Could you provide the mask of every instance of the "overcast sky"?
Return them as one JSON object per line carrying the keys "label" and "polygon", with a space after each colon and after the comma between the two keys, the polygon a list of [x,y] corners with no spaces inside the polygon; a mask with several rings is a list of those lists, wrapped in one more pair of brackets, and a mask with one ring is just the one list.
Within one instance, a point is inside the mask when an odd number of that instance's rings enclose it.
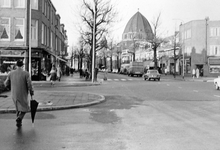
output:
{"label": "overcast sky", "polygon": [[[220,20],[220,0],[111,0],[113,4],[118,12],[118,16],[117,20],[119,21],[114,24],[114,31],[111,36],[113,36],[115,41],[120,41],[125,27],[130,18],[139,10],[142,15],[146,17],[150,24],[153,22],[161,11],[161,20],[160,31],[163,36],[168,36],[173,34],[176,28],[177,31],[181,22],[185,23],[192,20],[201,20],[206,18],[204,17],[208,17],[212,20]],[[65,28],[67,31],[68,40],[70,46],[75,45],[79,36],[79,34],[77,30],[77,26],[79,26],[80,22],[79,14],[79,10],[81,6],[81,0],[51,0],[61,18],[61,23],[65,24]]]}

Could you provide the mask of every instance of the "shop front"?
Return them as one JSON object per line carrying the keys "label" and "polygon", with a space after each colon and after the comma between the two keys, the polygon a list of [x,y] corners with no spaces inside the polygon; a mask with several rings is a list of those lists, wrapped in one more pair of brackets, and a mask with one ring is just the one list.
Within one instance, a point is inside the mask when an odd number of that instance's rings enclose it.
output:
{"label": "shop front", "polygon": [[[42,49],[36,49],[32,48],[31,53],[31,79],[34,81],[46,80],[46,78],[49,74],[49,72],[53,63],[56,63],[56,61],[61,61],[63,62],[59,64],[65,64],[66,62],[65,60],[61,58],[49,51]],[[28,70],[29,66],[28,65],[27,49],[12,49],[8,50],[0,50],[0,76],[7,76],[7,74],[11,71],[16,69],[16,63],[18,59],[23,60],[24,64],[24,70]]]}
{"label": "shop front", "polygon": [[220,75],[220,58],[214,57],[215,58],[210,58],[208,59],[209,65],[209,76],[213,76],[216,77]]}
{"label": "shop front", "polygon": [[[18,50],[14,49],[16,50],[0,50],[0,75],[2,76],[6,75],[11,71],[16,69],[16,63],[18,59],[19,61],[19,59],[24,61],[24,65],[25,64],[26,58],[26,50]],[[25,66],[24,67],[25,69]]]}

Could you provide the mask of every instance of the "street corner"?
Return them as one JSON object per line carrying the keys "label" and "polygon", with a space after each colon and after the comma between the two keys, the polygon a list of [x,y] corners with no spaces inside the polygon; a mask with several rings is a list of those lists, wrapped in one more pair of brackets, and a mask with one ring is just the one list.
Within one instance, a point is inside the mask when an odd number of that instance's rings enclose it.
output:
{"label": "street corner", "polygon": [[82,92],[71,92],[66,91],[66,92],[55,91],[53,92],[41,92],[36,95],[36,99],[39,103],[38,111],[48,111],[57,110],[78,108],[87,107],[93,105],[99,104],[103,102],[105,102],[105,96],[98,94]]}
{"label": "street corner", "polygon": [[[53,86],[54,87],[73,87],[88,86],[97,86],[103,83],[99,81],[93,83],[91,82],[63,82],[55,83]],[[33,86],[36,87],[52,87],[52,86],[50,83],[46,82],[44,83],[34,83]]]}

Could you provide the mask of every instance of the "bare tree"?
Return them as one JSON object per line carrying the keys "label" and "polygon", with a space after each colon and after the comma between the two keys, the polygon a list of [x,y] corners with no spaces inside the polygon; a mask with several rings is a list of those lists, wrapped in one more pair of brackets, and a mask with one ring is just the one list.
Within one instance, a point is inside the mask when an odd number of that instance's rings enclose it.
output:
{"label": "bare tree", "polygon": [[[95,55],[97,51],[101,50],[103,46],[102,41],[103,36],[108,33],[108,32],[110,25],[113,21],[117,13],[114,10],[113,4],[112,6],[110,2],[110,0],[106,1],[107,0],[93,0],[93,2],[92,3],[87,1],[88,0],[83,0],[82,10],[81,15],[82,20],[86,25],[84,29],[82,26],[80,31],[83,38],[86,44],[88,44],[90,47],[90,58],[92,58],[93,37],[93,33],[94,21],[95,19]],[[91,70],[92,66],[91,65],[89,69],[91,73]]]}
{"label": "bare tree", "polygon": [[158,36],[158,29],[160,25],[160,19],[161,13],[159,13],[159,14],[154,22],[152,22],[153,28],[153,39],[148,41],[149,43],[150,41],[154,54],[154,67],[156,70],[158,65],[157,56],[157,49],[164,41],[164,39]]}

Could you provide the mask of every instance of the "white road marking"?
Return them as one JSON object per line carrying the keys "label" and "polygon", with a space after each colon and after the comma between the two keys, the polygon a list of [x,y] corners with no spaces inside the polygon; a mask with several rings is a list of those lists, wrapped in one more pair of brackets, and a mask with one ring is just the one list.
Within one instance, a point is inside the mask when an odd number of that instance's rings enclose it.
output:
{"label": "white road marking", "polygon": [[220,95],[213,95],[216,97],[220,97]]}
{"label": "white road marking", "polygon": [[131,81],[132,80],[134,79],[127,79]]}
{"label": "white road marking", "polygon": [[126,81],[126,79],[121,79],[122,81]]}
{"label": "white road marking", "polygon": [[119,79],[114,79],[115,81],[119,81]]}
{"label": "white road marking", "polygon": [[193,90],[194,92],[198,92],[198,90]]}

